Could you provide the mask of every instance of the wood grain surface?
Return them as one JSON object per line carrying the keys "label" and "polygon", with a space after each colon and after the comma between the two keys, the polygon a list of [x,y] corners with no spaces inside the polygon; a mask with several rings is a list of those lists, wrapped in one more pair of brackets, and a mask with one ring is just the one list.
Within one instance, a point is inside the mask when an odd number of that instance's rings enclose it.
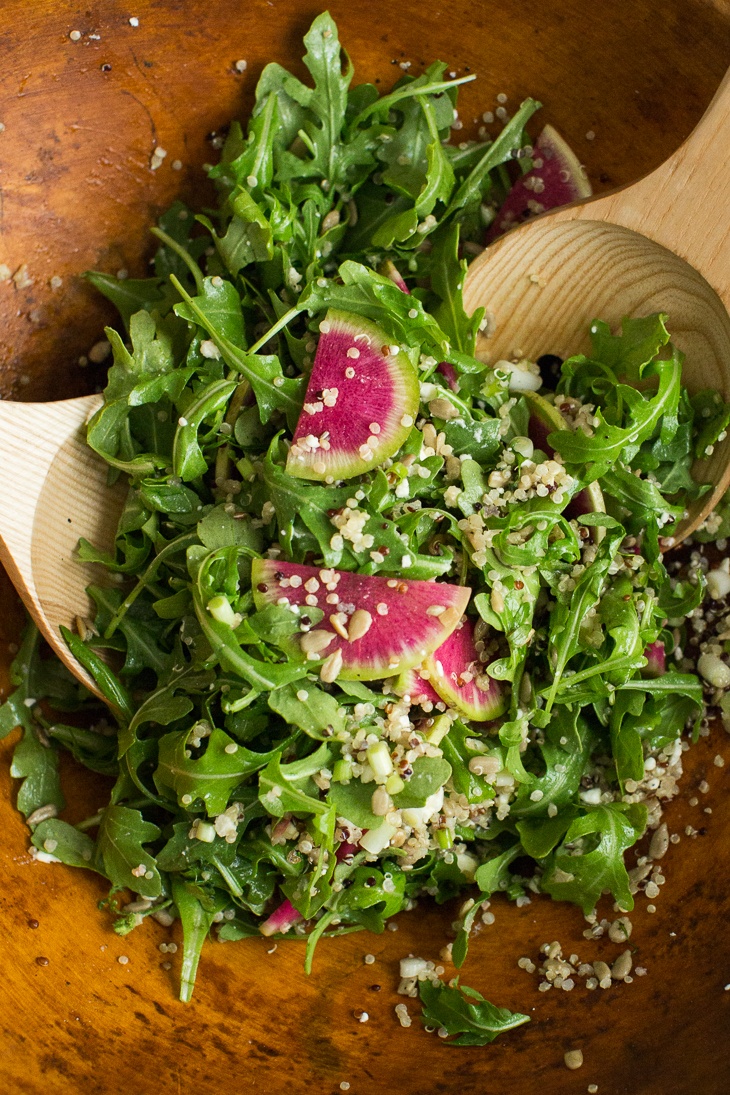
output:
{"label": "wood grain surface", "polygon": [[[614,958],[621,946],[583,940],[580,911],[541,899],[520,910],[495,900],[496,924],[482,929],[464,971],[464,980],[500,1004],[531,1013],[533,1023],[485,1049],[450,1049],[419,1026],[402,1031],[393,1013],[398,958],[410,952],[437,960],[455,910],[421,907],[380,938],[359,934],[321,943],[311,978],[304,977],[300,945],[257,941],[206,946],[192,1005],[178,1004],[174,990],[180,955],[157,950],[178,935],[152,924],[123,939],[112,934],[106,913],[95,906],[106,890],[93,874],[29,861],[25,828],[12,807],[7,761],[15,736],[0,746],[0,822],[3,831],[0,900],[0,1092],[10,1095],[239,1095],[336,1095],[347,1082],[350,1094],[579,1095],[596,1083],[599,1095],[724,1095],[730,1088],[730,895],[730,801],[723,791],[730,762],[730,739],[720,728],[691,752],[682,796],[666,811],[670,829],[682,837],[666,856],[666,880],[652,916],[640,896],[630,944],[648,976],[606,990],[538,993],[536,978],[517,968],[517,960],[555,939],[587,961]],[[159,211],[177,194],[204,203],[206,190],[198,165],[215,158],[205,136],[247,110],[260,67],[273,58],[300,70],[300,35],[322,5],[305,0],[141,0],[133,4],[5,0],[0,6],[0,190],[0,260],[14,273],[25,263],[28,277],[0,284],[0,395],[34,400],[67,397],[93,390],[99,375],[78,366],[109,315],[78,276],[88,267],[142,274],[152,249],[144,232]],[[390,85],[399,72],[392,62],[413,61],[412,71],[439,55],[461,75],[469,68],[480,76],[461,99],[465,129],[505,91],[509,107],[530,92],[544,101],[546,117],[566,133],[600,190],[626,183],[659,165],[692,130],[730,62],[730,8],[724,0],[640,0],[587,5],[579,0],[483,0],[354,4],[335,0],[329,5],[361,77]],[[67,766],[70,821],[105,802],[105,782]],[[7,663],[22,622],[17,597],[6,582],[0,589],[1,686],[7,690]],[[570,1073],[562,1062],[566,1049],[583,1048],[584,1068]],[[150,155],[157,142],[169,153],[158,171],[150,172]],[[364,1025],[353,1015],[364,1008],[371,1019]]]}

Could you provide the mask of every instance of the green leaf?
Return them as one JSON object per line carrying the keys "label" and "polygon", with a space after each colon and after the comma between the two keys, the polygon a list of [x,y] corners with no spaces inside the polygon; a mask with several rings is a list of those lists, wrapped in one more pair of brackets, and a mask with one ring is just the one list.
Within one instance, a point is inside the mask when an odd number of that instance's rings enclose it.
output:
{"label": "green leaf", "polygon": [[297,684],[291,684],[275,690],[268,695],[268,706],[288,723],[301,729],[310,737],[316,740],[324,740],[340,733],[345,727],[345,710],[339,706],[334,696],[325,692],[310,681],[306,681],[302,687]]}
{"label": "green leaf", "polygon": [[[226,312],[227,322],[221,322],[217,309],[211,309],[208,295],[191,298],[176,278],[172,281],[186,304],[175,306],[176,312],[203,327],[217,347],[226,365],[244,377],[250,384],[256,397],[262,422],[267,422],[276,409],[286,414],[290,429],[294,429],[300,413],[304,392],[302,380],[284,377],[278,357],[245,351],[230,338],[231,312]],[[240,302],[234,287],[226,282],[222,282],[231,289],[226,298],[233,300],[231,293],[235,296],[240,315]]]}
{"label": "green leaf", "polygon": [[[183,958],[181,974],[180,997],[182,1002],[189,1002],[192,997],[201,951],[217,913],[221,911],[227,903],[226,896],[216,891],[211,895],[203,895],[199,888],[186,882],[182,878],[172,875],[172,893],[183,927]],[[206,897],[205,901],[200,898]]]}
{"label": "green leaf", "polygon": [[32,835],[32,843],[39,850],[52,855],[66,865],[94,869],[93,861],[95,848],[94,841],[85,833],[78,830],[66,822],[52,817],[36,826]]}
{"label": "green leaf", "polygon": [[608,529],[606,535],[599,545],[593,563],[583,571],[577,580],[569,601],[565,602],[557,601],[550,618],[550,641],[549,652],[553,676],[546,706],[549,712],[558,692],[564,671],[569,661],[579,648],[581,627],[590,608],[594,607],[599,600],[605,579],[624,535],[624,528],[618,525]]}
{"label": "green leaf", "polygon": [[[432,287],[440,301],[434,313],[436,320],[450,339],[453,348],[473,356],[478,331],[484,314],[484,308],[477,308],[471,316],[466,315],[463,304],[463,287],[467,270],[467,261],[458,259],[460,225],[454,221],[446,230],[436,233],[433,252]],[[457,449],[460,455],[463,450]]]}
{"label": "green leaf", "polygon": [[61,789],[58,768],[58,755],[55,747],[42,744],[32,726],[25,727],[23,735],[14,750],[10,771],[11,776],[23,781],[18,791],[17,800],[18,809],[27,817],[36,810],[47,805],[54,805],[60,810],[65,806],[65,800]]}
{"label": "green leaf", "polygon": [[249,515],[242,513],[235,516],[228,513],[225,505],[219,505],[210,510],[197,524],[197,534],[204,546],[211,550],[228,547],[246,547],[258,553],[263,547],[263,540],[260,530],[253,527]]}
{"label": "green leaf", "polygon": [[268,221],[261,208],[246,191],[240,191],[230,204],[233,214],[224,236],[217,235],[210,220],[200,215],[197,219],[211,230],[216,248],[223,262],[231,275],[235,277],[241,269],[255,262],[264,262],[273,258],[272,232]]}
{"label": "green leaf", "polygon": [[297,524],[300,520],[316,539],[325,567],[337,567],[342,561],[342,549],[333,549],[330,542],[336,531],[331,520],[330,511],[343,508],[352,492],[350,487],[337,488],[321,486],[289,476],[281,465],[276,461],[279,451],[278,437],[272,442],[263,465],[263,477],[269,499],[275,508],[280,537],[288,555],[296,558],[297,552],[295,545]]}
{"label": "green leaf", "polygon": [[174,439],[172,458],[174,475],[184,481],[192,481],[205,474],[208,469],[208,460],[203,451],[198,434],[201,427],[206,420],[210,421],[211,431],[215,434],[222,419],[222,414],[238,385],[236,381],[220,380],[206,386],[186,407],[184,416],[180,418]]}
{"label": "green leaf", "polygon": [[250,656],[241,649],[234,630],[227,624],[217,620],[208,612],[207,605],[218,592],[211,577],[212,569],[222,558],[222,554],[235,550],[227,548],[210,553],[202,559],[193,591],[193,601],[198,622],[211,648],[223,667],[249,683],[257,692],[266,692],[303,677],[307,671],[306,665],[288,663],[278,664]]}
{"label": "green leaf", "polygon": [[666,326],[668,316],[660,312],[644,317],[637,318],[623,317],[621,324],[621,333],[613,336],[609,325],[599,320],[594,320],[591,327],[592,357],[611,368],[616,377],[636,381],[642,379],[648,366],[657,356],[660,350],[670,342],[670,336]]}
{"label": "green leaf", "polygon": [[109,327],[105,330],[112,347],[114,363],[110,369],[102,407],[94,414],[87,427],[87,443],[113,466],[134,473],[144,473],[165,465],[166,459],[163,455],[151,452],[139,453],[130,432],[130,407],[158,401],[165,396],[173,400],[177,398],[190,375],[189,371],[175,369],[172,321],[140,311],[130,317],[131,352],[127,349],[118,333]]}
{"label": "green leaf", "polygon": [[524,852],[535,859],[540,860],[548,856],[562,839],[577,815],[577,811],[574,807],[566,806],[554,817],[525,818],[519,821],[516,826]]}
{"label": "green leaf", "polygon": [[352,778],[348,783],[332,782],[327,793],[327,800],[334,805],[338,817],[343,817],[358,827],[364,829],[377,829],[383,822],[383,818],[374,814],[372,810],[372,797],[377,785],[373,783],[363,784],[358,778]]}
{"label": "green leaf", "polygon": [[160,836],[160,828],[144,819],[140,811],[120,805],[109,805],[102,811],[97,837],[94,867],[109,879],[115,889],[127,888],[152,901],[162,893],[162,881],[154,858],[143,846],[154,841]]}
{"label": "green leaf", "polygon": [[297,785],[327,766],[331,758],[330,750],[324,743],[315,753],[301,761],[283,765],[279,756],[273,758],[259,776],[259,798],[267,812],[275,817],[281,817],[288,812],[315,815],[315,828],[326,840],[330,848],[333,844],[335,815],[333,807],[300,789]]}
{"label": "green leaf", "polygon": [[500,420],[496,418],[462,420],[454,419],[439,425],[440,432],[444,432],[446,441],[459,456],[469,455],[474,461],[485,463],[499,448],[501,443],[500,430]]}
{"label": "green leaf", "polygon": [[413,763],[413,773],[407,781],[404,789],[392,797],[396,809],[422,808],[429,798],[434,794],[444,785],[451,775],[451,766],[444,758],[434,757],[419,757]]}
{"label": "green leaf", "polygon": [[[561,844],[546,864],[541,887],[556,900],[566,900],[580,905],[587,916],[594,909],[602,893],[609,892],[624,910],[631,911],[634,903],[630,890],[628,874],[624,862],[624,852],[640,838],[645,830],[647,813],[645,805],[618,803],[588,808],[586,813],[572,822]],[[572,855],[567,847],[582,841],[586,849]]]}
{"label": "green leaf", "polygon": [[521,844],[517,843],[483,863],[476,871],[475,880],[481,891],[488,895],[507,888],[510,876],[508,869],[510,865],[522,852]]}
{"label": "green leaf", "polygon": [[540,103],[528,97],[522,104],[494,141],[488,145],[482,157],[457,189],[446,212],[447,216],[472,204],[481,200],[485,183],[489,175],[496,167],[510,159],[513,152],[519,149],[522,144],[524,127],[531,117],[540,107]]}
{"label": "green leaf", "polygon": [[325,12],[315,19],[304,39],[307,50],[303,60],[314,80],[314,88],[308,87],[287,73],[283,81],[283,87],[288,97],[306,110],[300,134],[309,154],[300,159],[291,153],[284,153],[280,159],[278,174],[281,179],[300,177],[319,177],[328,179],[333,188],[341,187],[345,180],[346,153],[341,144],[341,137],[347,104],[347,92],[354,70],[346,54],[344,66],[337,28],[329,13]]}
{"label": "green leaf", "polygon": [[564,430],[548,435],[548,443],[561,454],[567,465],[586,465],[584,481],[589,482],[598,478],[617,460],[630,461],[642,442],[652,434],[661,420],[675,416],[680,394],[681,358],[676,351],[670,360],[656,362],[659,383],[656,394],[647,396],[633,388],[620,384],[616,386],[616,396],[625,404],[628,414],[628,425],[624,427],[609,424],[598,409],[595,415],[598,423],[591,438],[579,430],[573,431]]}
{"label": "green leaf", "polygon": [[119,312],[128,331],[132,315],[143,309],[150,312],[156,309],[162,310],[161,305],[165,299],[164,282],[162,278],[134,279],[119,279],[115,276],[92,271],[88,271],[83,276],[88,281],[108,299],[113,303]]}
{"label": "green leaf", "polygon": [[[577,707],[572,710],[563,707],[553,708],[549,730],[550,739],[539,745],[538,749],[545,771],[530,783],[519,787],[510,810],[510,816],[523,818],[546,815],[550,805],[562,808],[570,803],[577,794],[581,779],[589,762],[595,739],[594,734],[587,720],[581,716]],[[537,790],[543,793],[536,802],[533,796]]]}
{"label": "green leaf", "polygon": [[189,806],[197,802],[204,803],[208,816],[215,816],[226,810],[232,792],[249,777],[280,755],[281,746],[260,754],[242,747],[224,731],[215,728],[205,740],[204,752],[196,758],[192,756],[189,741],[195,730],[174,731],[160,738],[158,750],[159,761],[153,777],[156,786],[161,793],[172,790],[179,806]]}
{"label": "green leaf", "polygon": [[[338,274],[342,284],[322,278],[310,283],[299,299],[299,305],[313,315],[331,308],[354,313],[376,322],[396,343],[406,346],[424,346],[440,357],[449,355],[451,343],[436,321],[413,296],[406,294],[388,278],[380,275],[358,262],[347,260],[340,265]],[[415,308],[417,316],[409,315]]]}
{"label": "green leaf", "polygon": [[448,986],[441,981],[424,980],[419,983],[419,993],[423,1008],[422,1019],[428,1025],[445,1029],[452,1038],[446,1044],[458,1046],[482,1046],[490,1043],[501,1034],[520,1026],[530,1021],[529,1016],[512,1012],[489,1003],[482,995],[472,989],[455,984]]}

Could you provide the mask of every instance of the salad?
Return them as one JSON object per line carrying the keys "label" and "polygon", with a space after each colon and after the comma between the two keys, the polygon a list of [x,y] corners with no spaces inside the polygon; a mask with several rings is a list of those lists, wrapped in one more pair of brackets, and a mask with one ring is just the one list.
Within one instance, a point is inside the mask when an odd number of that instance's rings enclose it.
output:
{"label": "salad", "polygon": [[[579,164],[550,126],[532,144],[525,127],[540,106],[528,98],[492,137],[452,145],[458,83],[439,62],[417,77],[405,73],[388,95],[359,83],[326,13],[305,36],[310,87],[274,63],[263,69],[248,127],[233,122],[211,176],[220,199],[217,208],[196,214],[178,201],[159,221],[153,276],[136,281],[92,272],[88,279],[118,307],[124,329],[106,331],[114,355],[102,406],[88,426],[88,443],[130,487],[112,553],[81,540],[78,558],[104,566],[109,579],[89,588],[97,613],[64,637],[105,698],[106,710],[41,651],[38,633],[30,626],[13,669],[16,690],[0,711],[0,733],[24,727],[12,764],[37,858],[94,870],[108,879],[115,931],[125,934],[148,920],[183,923],[181,999],[190,1000],[204,939],[235,941],[262,934],[304,939],[310,971],[318,938],[363,929],[381,933],[391,917],[423,900],[465,897],[450,958],[462,966],[473,926],[496,891],[518,900],[543,892],[592,914],[604,893],[628,912],[634,897],[623,854],[660,821],[681,766],[684,733],[696,733],[719,675],[730,676],[719,647],[703,652],[704,683],[684,656],[686,624],[706,596],[702,568],[664,557],[688,504],[702,493],[691,467],[729,427],[730,410],[712,390],[688,394],[664,315],[625,320],[618,333],[596,318],[587,355],[491,361],[484,309],[467,316],[461,298],[468,260],[494,236],[526,216],[588,192]],[[527,1021],[433,975],[419,980],[425,1018],[471,1046]],[[75,827],[60,818],[59,749],[115,782],[105,809]],[[727,519],[714,514],[701,535],[719,535]]]}

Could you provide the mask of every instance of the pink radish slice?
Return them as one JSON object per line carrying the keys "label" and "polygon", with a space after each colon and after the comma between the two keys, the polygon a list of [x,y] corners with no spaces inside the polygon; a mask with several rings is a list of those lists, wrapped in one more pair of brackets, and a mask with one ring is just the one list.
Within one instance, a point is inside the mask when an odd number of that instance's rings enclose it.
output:
{"label": "pink radish slice", "polygon": [[395,284],[405,293],[410,295],[410,291],[404,279],[392,261],[388,260],[382,264],[379,270],[380,274],[390,279]]}
{"label": "pink radish slice", "polygon": [[297,923],[303,919],[302,915],[297,911],[288,899],[284,900],[275,911],[264,921],[258,926],[261,934],[267,937],[277,933],[286,933]]}
{"label": "pink radish slice", "polygon": [[459,389],[458,376],[455,367],[451,364],[446,362],[442,362],[438,364],[436,371],[445,377],[450,388],[454,393],[458,393]]}
{"label": "pink radish slice", "polygon": [[301,415],[296,427],[286,466],[287,472],[294,477],[324,481],[351,478],[371,470],[396,453],[410,433],[418,412],[420,392],[416,371],[406,354],[374,324],[358,316],[331,310],[320,324],[320,337]]}
{"label": "pink radish slice", "polygon": [[534,151],[532,169],[516,180],[487,232],[485,242],[489,244],[500,235],[532,216],[592,195],[592,188],[582,166],[568,144],[552,126],[546,125],[537,140]]}
{"label": "pink radish slice", "polygon": [[465,619],[426,662],[430,682],[443,701],[463,715],[474,721],[487,722],[502,714],[507,707],[503,684],[486,677],[486,666],[480,662],[474,639],[474,628],[470,619]]}
{"label": "pink radish slice", "polygon": [[418,666],[417,668],[407,670],[400,674],[394,687],[397,694],[403,696],[408,695],[414,705],[430,704],[435,705],[443,702],[440,696],[434,689],[428,679],[421,677]]}
{"label": "pink radish slice", "polygon": [[666,671],[666,657],[664,643],[661,641],[657,641],[648,645],[644,651],[644,655],[647,659],[648,665],[642,670],[644,677],[653,678],[663,676]]}
{"label": "pink radish slice", "polygon": [[444,642],[457,625],[469,601],[471,589],[445,583],[378,577],[259,558],[252,563],[252,586],[256,607],[286,603],[299,608],[300,618],[305,618],[307,607],[322,609],[324,616],[312,629],[330,639],[317,651],[313,650],[309,629],[305,621],[301,635],[285,648],[292,657],[306,657],[315,672],[324,660],[340,652],[341,664],[336,675],[344,679],[370,680],[387,677],[418,664]]}

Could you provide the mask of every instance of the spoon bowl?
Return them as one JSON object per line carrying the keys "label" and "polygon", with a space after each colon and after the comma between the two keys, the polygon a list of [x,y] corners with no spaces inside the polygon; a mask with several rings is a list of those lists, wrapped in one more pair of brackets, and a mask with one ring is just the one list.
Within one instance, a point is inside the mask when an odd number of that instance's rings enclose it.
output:
{"label": "spoon bowl", "polygon": [[[639,317],[655,312],[667,312],[673,342],[685,354],[683,381],[691,393],[711,387],[730,402],[730,260],[727,249],[730,238],[730,192],[725,155],[730,114],[730,79],[727,75],[707,112],[687,142],[666,163],[639,182],[614,193],[547,213],[514,229],[491,246],[470,265],[465,287],[465,308],[470,313],[484,305],[488,318],[476,352],[486,363],[523,356],[533,360],[546,352],[565,357],[590,350],[590,323],[599,317],[616,329],[624,317]],[[674,539],[679,542],[703,522],[730,485],[730,434],[692,468],[695,479],[712,487],[694,503]]]}
{"label": "spoon bowl", "polygon": [[100,695],[93,680],[72,656],[59,631],[62,625],[74,630],[93,614],[86,586],[107,576],[103,568],[78,562],[75,549],[81,536],[103,550],[112,550],[117,522],[126,494],[126,484],[107,485],[108,467],[85,443],[85,424],[101,403],[101,396],[93,395],[51,403],[16,403],[0,400],[0,449],[6,474],[0,498],[0,560],[44,637],[67,668],[95,694]]}

